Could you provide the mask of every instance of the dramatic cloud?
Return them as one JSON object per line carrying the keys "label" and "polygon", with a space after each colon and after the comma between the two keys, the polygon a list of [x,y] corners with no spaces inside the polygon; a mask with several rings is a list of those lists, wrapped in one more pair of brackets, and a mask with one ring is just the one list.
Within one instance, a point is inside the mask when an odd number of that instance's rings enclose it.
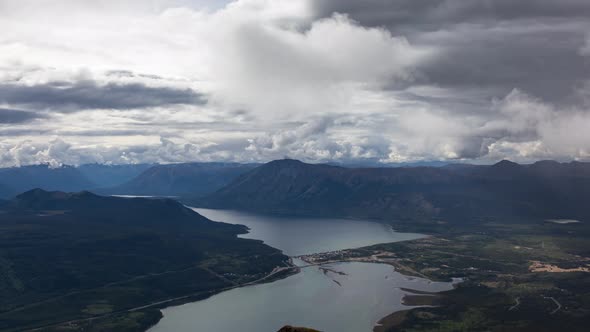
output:
{"label": "dramatic cloud", "polygon": [[588,18],[590,14],[590,2],[582,0],[552,1],[548,0],[525,0],[516,2],[508,0],[476,0],[472,1],[452,0],[419,1],[403,0],[372,0],[365,2],[342,0],[321,0],[313,2],[320,17],[332,15],[334,11],[348,13],[350,17],[364,25],[386,27],[392,32],[405,35],[415,46],[426,45],[437,48],[439,56],[431,58],[419,67],[424,82],[438,85],[463,87],[484,86],[491,89],[490,97],[505,94],[516,87],[551,100],[566,99],[579,82],[588,79],[589,62],[578,55],[590,28]]}
{"label": "dramatic cloud", "polygon": [[174,162],[204,160],[265,161],[286,156],[320,162],[400,162],[424,160],[443,160],[485,163],[507,158],[522,161],[550,158],[567,159],[589,159],[590,143],[586,128],[590,126],[590,2],[583,0],[472,0],[392,0],[238,0],[234,1],[188,0],[131,1],[22,0],[0,2],[0,57],[0,165],[37,163],[76,164],[91,162]]}
{"label": "dramatic cloud", "polygon": [[63,165],[78,165],[90,163],[101,163],[118,164],[146,162],[151,163],[167,163],[188,162],[196,160],[205,160],[210,161],[219,160],[223,161],[228,159],[219,154],[212,153],[207,156],[213,159],[203,159],[200,153],[201,146],[195,144],[185,143],[176,143],[169,139],[160,138],[159,142],[150,144],[139,144],[131,147],[111,146],[75,146],[69,142],[61,139],[55,139],[48,142],[35,142],[26,140],[14,145],[0,144],[0,166],[17,166],[41,163],[57,167]]}
{"label": "dramatic cloud", "polygon": [[0,108],[0,124],[14,124],[27,122],[36,119],[43,118],[44,116],[37,113],[20,110]]}
{"label": "dramatic cloud", "polygon": [[319,162],[326,161],[352,162],[361,160],[377,162],[387,153],[389,144],[380,136],[371,135],[351,137],[342,137],[338,135],[338,130],[343,128],[343,123],[339,120],[320,118],[300,125],[292,129],[268,133],[249,140],[249,144],[246,150],[258,158],[269,158],[277,159],[285,157],[303,159]]}
{"label": "dramatic cloud", "polygon": [[0,84],[0,103],[22,106],[32,109],[47,109],[67,112],[90,109],[132,109],[179,104],[204,104],[204,98],[199,94],[189,89],[181,90],[165,87],[149,87],[139,83],[127,84],[108,83],[104,85],[100,85],[92,81],[82,81],[74,83],[60,82],[51,82],[44,84],[31,85],[9,84]]}
{"label": "dramatic cloud", "polygon": [[486,22],[491,23],[507,20],[530,18],[534,19],[555,18],[587,18],[590,13],[590,4],[583,0],[565,0],[558,2],[550,0],[523,0],[516,2],[509,0],[474,0],[470,1],[450,0],[415,1],[411,0],[369,0],[361,2],[352,0],[320,0],[311,2],[319,16],[328,15],[334,12],[342,12],[349,13],[364,24],[371,26],[412,26],[416,29],[435,29],[446,24],[451,25],[462,23]]}

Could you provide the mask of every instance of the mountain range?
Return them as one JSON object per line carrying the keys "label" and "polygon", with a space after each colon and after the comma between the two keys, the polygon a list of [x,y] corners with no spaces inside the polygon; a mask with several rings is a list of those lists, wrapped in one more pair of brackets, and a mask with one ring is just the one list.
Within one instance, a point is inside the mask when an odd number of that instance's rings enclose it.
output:
{"label": "mountain range", "polygon": [[219,163],[183,163],[179,164],[156,165],[151,167],[132,179],[115,187],[99,189],[99,192],[106,193],[126,195],[182,196],[191,197],[197,197],[212,193],[226,185],[236,178],[240,175],[253,169],[260,164]]}
{"label": "mountain range", "polygon": [[[72,192],[32,189],[0,202],[0,330],[11,331],[56,326],[68,321],[67,327],[85,331],[87,326],[77,325],[72,321],[98,322],[95,331],[112,330],[112,320],[129,327],[128,331],[145,330],[160,319],[161,313],[154,304],[175,304],[201,299],[222,290],[266,279],[276,267],[288,265],[288,257],[260,241],[240,238],[236,235],[246,232],[245,226],[214,222],[189,209],[176,199],[162,198],[127,198],[99,195],[87,190]],[[9,190],[42,184],[44,188],[59,187],[93,189],[100,183],[119,183],[109,189],[99,189],[123,194],[172,195],[194,206],[288,215],[374,219],[399,226],[418,225],[414,230],[435,233],[438,226],[450,229],[454,226],[478,225],[482,222],[500,223],[513,220],[575,219],[582,221],[590,220],[590,163],[544,161],[523,165],[504,160],[493,165],[475,165],[453,164],[434,167],[360,168],[308,163],[284,158],[261,165],[248,164],[198,163],[104,168],[100,165],[52,168],[42,165],[0,170],[0,187]],[[490,232],[479,227],[476,232]],[[285,326],[285,331],[297,329]]]}
{"label": "mountain range", "polygon": [[99,164],[86,164],[75,167],[71,166],[50,167],[49,165],[35,165],[6,168],[0,168],[0,198],[10,198],[19,193],[36,188],[69,192],[88,190],[101,194],[112,195],[173,196],[198,197],[211,193],[221,188],[233,180],[238,176],[260,165],[258,164],[219,163],[184,163],[160,165],[146,164],[111,165]]}
{"label": "mountain range", "polygon": [[[78,171],[82,174],[96,186],[93,188],[103,188],[117,186],[122,184],[136,177],[146,170],[157,165],[151,164],[130,164],[112,165],[95,163],[93,164],[84,164],[77,167]],[[81,190],[88,189],[90,188],[84,188]]]}
{"label": "mountain range", "polygon": [[0,197],[5,198],[10,198],[17,194],[36,188],[42,188],[46,190],[57,190],[71,192],[93,189],[103,187],[109,187],[121,184],[135,177],[153,165],[147,164],[112,165],[94,164],[89,164],[77,167],[64,165],[59,167],[52,167],[49,165],[33,165],[17,167],[4,168],[0,168]]}
{"label": "mountain range", "polygon": [[242,175],[225,187],[194,203],[199,206],[211,208],[236,209],[275,214],[354,217],[401,221],[437,220],[448,222],[466,222],[487,217],[558,218],[590,219],[590,206],[586,203],[590,193],[590,163],[542,161],[527,165],[521,165],[505,160],[493,165],[449,165],[441,167],[355,168],[308,164],[295,160],[286,159],[270,162]]}
{"label": "mountain range", "polygon": [[590,195],[590,163],[578,162],[561,163],[554,161],[540,161],[532,164],[522,165],[505,160],[493,165],[448,164],[435,167],[428,166],[365,168],[344,167],[324,164],[308,164],[295,160],[285,159],[262,164],[214,163],[189,163],[162,165],[85,165],[78,167],[66,166],[55,168],[42,165],[0,169],[0,197],[8,198],[19,192],[38,187],[47,190],[75,191],[88,190],[102,194],[166,196],[174,196],[183,201],[201,207],[245,210],[255,212],[294,215],[365,218],[395,221],[422,221],[467,222],[488,217],[546,219],[555,218],[589,219],[590,212],[585,201]]}

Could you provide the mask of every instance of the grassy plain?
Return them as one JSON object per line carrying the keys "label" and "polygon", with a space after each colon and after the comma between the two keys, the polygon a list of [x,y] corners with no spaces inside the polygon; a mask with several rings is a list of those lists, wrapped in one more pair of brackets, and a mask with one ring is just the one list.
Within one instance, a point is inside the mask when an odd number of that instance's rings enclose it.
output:
{"label": "grassy plain", "polygon": [[[325,257],[325,259],[378,260],[392,265],[402,273],[446,282],[454,278],[463,278],[454,290],[432,295],[410,293],[405,299],[407,305],[431,305],[393,314],[383,319],[375,332],[405,331],[409,332],[446,331],[586,331],[590,323],[590,273],[574,271],[590,267],[590,225],[583,223],[559,224],[540,221],[527,221],[519,223],[489,222],[448,229],[434,225],[435,235],[427,238],[412,241],[382,244],[338,253],[339,257]],[[535,271],[535,264],[552,267],[555,272]],[[416,230],[407,225],[397,225],[408,230]]]}

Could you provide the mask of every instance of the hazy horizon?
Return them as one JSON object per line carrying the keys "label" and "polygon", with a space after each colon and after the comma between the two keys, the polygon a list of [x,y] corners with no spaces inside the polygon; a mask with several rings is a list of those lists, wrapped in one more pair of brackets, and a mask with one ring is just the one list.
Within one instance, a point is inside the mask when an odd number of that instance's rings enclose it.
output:
{"label": "hazy horizon", "polygon": [[505,161],[513,162],[522,165],[531,165],[536,163],[549,161],[564,164],[576,162],[586,163],[590,163],[590,161],[584,160],[564,160],[542,159],[525,162],[517,162],[507,159],[503,159],[495,161],[488,161],[483,163],[464,161],[423,160],[411,162],[388,163],[384,163],[376,161],[369,161],[365,160],[340,162],[336,161],[318,162],[308,161],[292,158],[280,158],[271,160],[255,162],[225,161],[191,161],[169,162],[141,163],[99,163],[95,162],[75,165],[76,164],[54,164],[46,162],[31,164],[0,167],[0,169],[25,167],[44,166],[51,168],[73,167],[76,168],[87,166],[110,166],[114,167],[121,166],[133,166],[146,165],[161,166],[181,164],[240,164],[245,165],[249,164],[258,165],[281,160],[291,160],[300,161],[307,164],[328,165],[348,167],[368,167],[372,168],[403,167],[441,167],[455,164],[481,166],[490,166]]}

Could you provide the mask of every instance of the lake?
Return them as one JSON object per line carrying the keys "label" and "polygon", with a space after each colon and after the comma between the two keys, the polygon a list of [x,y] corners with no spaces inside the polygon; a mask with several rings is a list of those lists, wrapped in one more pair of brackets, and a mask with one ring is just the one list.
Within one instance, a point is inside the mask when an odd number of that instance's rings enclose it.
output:
{"label": "lake", "polygon": [[196,208],[195,211],[212,220],[245,225],[250,228],[250,232],[239,237],[262,240],[268,245],[280,249],[287,255],[293,256],[361,247],[381,243],[393,242],[420,238],[425,236],[421,234],[394,232],[391,226],[374,222],[345,219],[299,218],[280,217],[260,215],[234,211],[204,209]]}
{"label": "lake", "polygon": [[[392,266],[381,264],[351,262],[327,265],[332,269],[341,273],[323,272],[317,267],[309,267],[302,269],[301,273],[274,282],[233,289],[213,296],[205,300],[163,309],[164,318],[149,332],[231,332],[235,331],[272,332],[287,324],[310,327],[327,332],[370,332],[377,321],[393,312],[407,308],[400,303],[405,293],[400,287],[426,291],[444,291],[452,288],[452,283],[430,281],[422,278],[408,277],[394,271]],[[211,220],[247,225],[252,230],[242,237],[260,239],[272,246],[280,249],[289,255],[297,255],[351,248],[386,242],[392,242],[418,238],[424,235],[394,232],[389,226],[365,221],[305,218],[279,218],[232,211],[194,209]]]}

